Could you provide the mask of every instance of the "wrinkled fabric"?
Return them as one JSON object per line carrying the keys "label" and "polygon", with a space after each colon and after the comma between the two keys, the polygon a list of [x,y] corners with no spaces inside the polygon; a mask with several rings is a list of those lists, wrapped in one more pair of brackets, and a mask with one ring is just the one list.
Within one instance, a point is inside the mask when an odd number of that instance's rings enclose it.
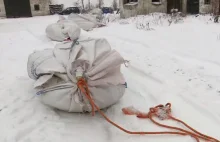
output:
{"label": "wrinkled fabric", "polygon": [[86,40],[78,40],[78,42],[64,42],[56,45],[55,49],[47,49],[40,51],[36,51],[29,56],[28,61],[27,67],[29,77],[37,81],[34,85],[38,92],[37,93],[41,99],[42,102],[47,105],[55,108],[69,112],[78,112],[91,111],[91,107],[88,101],[78,88],[76,82],[77,84],[76,76],[78,73],[78,71],[82,72],[83,77],[86,79],[93,99],[98,106],[102,109],[110,106],[118,102],[124,94],[125,90],[125,80],[120,70],[121,66],[124,62],[124,60],[118,52],[112,49],[106,39],[95,39],[89,38]]}
{"label": "wrinkled fabric", "polygon": [[102,14],[103,14],[102,10],[98,8],[96,8],[90,11],[90,13],[95,16],[95,18],[99,21],[101,21],[103,18]]}
{"label": "wrinkled fabric", "polygon": [[102,24],[97,21],[96,17],[91,14],[82,14],[84,15],[76,14],[73,13],[68,16],[68,20],[70,20],[77,24],[79,27],[86,31],[89,31],[93,29],[98,27],[103,26]]}
{"label": "wrinkled fabric", "polygon": [[74,40],[78,39],[80,35],[81,31],[78,25],[73,22],[69,21],[70,22],[60,22],[48,25],[46,29],[46,34],[51,40],[63,42],[62,41],[69,39],[73,41]]}

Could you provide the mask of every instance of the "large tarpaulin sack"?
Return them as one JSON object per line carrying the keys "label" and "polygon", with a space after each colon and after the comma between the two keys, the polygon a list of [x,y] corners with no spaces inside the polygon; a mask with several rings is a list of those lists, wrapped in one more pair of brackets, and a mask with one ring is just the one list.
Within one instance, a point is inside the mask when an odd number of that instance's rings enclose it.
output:
{"label": "large tarpaulin sack", "polygon": [[48,25],[46,28],[46,34],[51,40],[58,41],[62,42],[63,41],[68,39],[73,41],[74,40],[78,38],[81,32],[81,30],[78,26],[78,25],[73,22],[69,21],[69,22],[67,21],[65,22],[60,22]]}
{"label": "large tarpaulin sack", "polygon": [[[73,13],[68,16],[68,20],[70,20],[77,24],[79,27],[86,31],[89,31],[95,28],[101,27],[104,26],[103,24],[97,21],[96,17],[91,14],[86,14],[80,15],[82,14],[75,14]],[[59,21],[62,22],[62,20]]]}
{"label": "large tarpaulin sack", "polygon": [[91,95],[95,103],[102,109],[110,106],[118,102],[124,94],[126,86],[125,80],[120,70],[121,66],[124,62],[123,57],[116,51],[111,49],[109,44],[106,39],[96,39],[90,38],[85,40],[80,40],[76,42],[64,42],[56,45],[55,49],[47,49],[40,51],[36,51],[29,56],[28,61],[27,67],[28,73],[30,78],[36,80],[35,85],[34,85],[41,100],[45,104],[51,107],[55,108],[69,112],[80,112],[91,111],[91,107],[88,101],[85,96],[81,93],[77,86],[77,76],[83,76],[87,81]]}
{"label": "large tarpaulin sack", "polygon": [[89,13],[95,16],[96,19],[100,22],[103,18],[103,13],[101,9],[97,8],[94,9],[89,12]]}

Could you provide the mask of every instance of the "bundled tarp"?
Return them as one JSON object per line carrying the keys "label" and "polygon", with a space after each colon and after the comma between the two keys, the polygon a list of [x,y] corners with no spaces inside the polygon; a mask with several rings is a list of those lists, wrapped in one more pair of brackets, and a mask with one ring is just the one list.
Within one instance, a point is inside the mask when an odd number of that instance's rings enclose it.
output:
{"label": "bundled tarp", "polygon": [[89,12],[89,13],[95,16],[96,19],[100,22],[103,18],[103,13],[101,9],[97,8],[94,9]]}
{"label": "bundled tarp", "polygon": [[71,40],[73,41],[77,36],[78,38],[81,32],[81,29],[88,31],[92,30],[94,28],[100,27],[104,26],[104,25],[98,22],[97,21],[97,20],[93,15],[89,14],[80,15],[76,14],[71,14],[67,20],[64,16],[59,16],[59,21],[58,19],[57,23],[49,24],[46,28],[46,35],[52,40],[61,42],[67,40]]}
{"label": "bundled tarp", "polygon": [[[68,16],[68,20],[70,20],[77,24],[79,27],[86,31],[89,31],[95,28],[96,28],[100,27],[105,26],[105,25],[99,22],[98,21],[97,17],[91,14],[75,14],[73,13]],[[62,20],[59,21],[62,22]],[[63,20],[64,22],[66,21],[64,20]]]}
{"label": "bundled tarp", "polygon": [[30,79],[31,78],[37,81],[35,83],[35,88],[37,89],[37,93],[40,97],[43,103],[49,106],[62,110],[69,112],[78,112],[91,111],[91,107],[88,101],[85,97],[80,91],[77,86],[77,80],[76,78],[80,76],[84,77],[87,81],[91,95],[95,103],[102,109],[110,106],[114,104],[119,101],[122,96],[124,95],[126,84],[123,76],[119,69],[124,62],[124,60],[118,52],[112,49],[106,39],[96,39],[92,38],[82,39],[79,38],[78,41],[70,42],[70,41],[61,43],[56,45],[55,49],[47,49],[40,51],[36,51],[29,56],[27,68]]}
{"label": "bundled tarp", "polygon": [[61,41],[67,40],[68,40],[68,39],[73,41],[74,40],[78,38],[81,32],[80,27],[79,29],[78,25],[73,22],[69,21],[69,22],[67,21],[65,22],[60,22],[48,25],[46,29],[46,34],[51,40],[58,41],[63,42]]}

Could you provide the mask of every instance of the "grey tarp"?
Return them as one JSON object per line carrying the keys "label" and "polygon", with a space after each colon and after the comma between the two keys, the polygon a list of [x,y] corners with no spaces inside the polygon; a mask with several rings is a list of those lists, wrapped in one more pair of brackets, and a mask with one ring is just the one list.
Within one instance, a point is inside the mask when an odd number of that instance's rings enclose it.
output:
{"label": "grey tarp", "polygon": [[69,112],[76,112],[91,111],[91,107],[88,101],[84,96],[78,89],[76,83],[77,83],[76,76],[81,76],[85,77],[88,83],[91,94],[96,104],[102,109],[112,105],[116,103],[124,95],[125,87],[125,81],[123,76],[120,70],[121,64],[124,64],[124,60],[116,50],[112,50],[107,40],[103,39],[94,39],[90,38],[86,40],[80,40],[74,44],[71,42],[64,42],[56,45],[55,49],[47,49],[40,51],[36,51],[29,56],[28,61],[27,68],[30,78],[36,80],[35,87],[38,91],[37,95],[38,94],[44,104],[62,110]]}

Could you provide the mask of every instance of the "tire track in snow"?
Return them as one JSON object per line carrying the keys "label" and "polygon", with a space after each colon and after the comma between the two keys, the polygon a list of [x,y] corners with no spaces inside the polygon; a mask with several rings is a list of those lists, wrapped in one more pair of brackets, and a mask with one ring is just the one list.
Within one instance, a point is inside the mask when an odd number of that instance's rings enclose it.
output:
{"label": "tire track in snow", "polygon": [[114,38],[118,40],[119,39],[123,41],[126,41],[127,43],[138,44],[146,48],[150,48],[150,46],[140,41],[132,39],[121,37],[117,35],[113,34],[107,34],[107,33],[102,36],[106,37],[110,37]]}
{"label": "tire track in snow", "polygon": [[[127,68],[126,69],[128,70],[123,72],[128,76],[128,86],[132,91],[133,92],[137,92],[138,96],[139,95],[147,101],[145,102],[148,102],[150,97],[151,102],[155,102],[152,104],[158,103],[158,100],[155,94],[151,92],[149,88],[148,88],[146,84],[153,86],[160,86],[165,84],[159,79],[151,75],[150,75],[143,70],[142,70],[137,66],[132,65]],[[132,88],[134,86],[139,86],[136,88]],[[131,86],[131,89],[130,87]]]}
{"label": "tire track in snow", "polygon": [[182,94],[178,96],[181,97],[183,101],[184,101],[189,105],[190,105],[195,109],[199,111],[197,112],[201,112],[200,113],[204,115],[202,116],[213,116],[211,117],[215,122],[220,124],[220,117],[219,117],[206,109],[207,108],[203,107],[196,102],[197,101],[191,101],[194,100],[189,98],[185,96],[184,97]]}
{"label": "tire track in snow", "polygon": [[[175,57],[175,58],[185,62],[192,63],[192,59],[194,62],[195,63],[204,65],[202,64],[206,63],[204,64],[209,64],[220,69],[220,63],[218,62],[208,60],[200,59],[193,57],[189,55],[179,55],[178,53],[174,52],[171,50],[170,51],[172,52],[169,52],[165,50],[156,48],[155,50],[155,48],[151,48],[153,51],[154,49],[156,53],[159,50],[167,54],[168,55]],[[131,39],[122,37],[114,34],[104,34],[105,37],[109,37],[117,39],[120,39],[125,42],[126,41],[128,43],[137,44],[142,45],[140,46],[147,48],[145,47],[150,48],[150,46],[145,43],[141,41]]]}
{"label": "tire track in snow", "polygon": [[193,64],[191,63],[193,63],[197,65],[203,65],[201,66],[207,65],[211,65],[211,66],[219,69],[220,71],[220,63],[218,62],[209,60],[201,59],[194,57],[193,57],[189,55],[181,55],[177,53],[176,53],[172,55],[174,56],[174,57],[180,60],[185,62]]}
{"label": "tire track in snow", "polygon": [[21,142],[19,141],[23,142],[25,138],[31,135],[31,133],[32,133],[41,127],[41,125],[42,125],[44,124],[40,121],[39,120],[36,124],[34,123],[35,124],[30,124],[25,127],[27,128],[20,129],[16,135],[15,136],[16,141]]}
{"label": "tire track in snow", "polygon": [[135,67],[134,64],[130,64],[132,65],[129,65],[128,69],[129,71],[134,73],[135,74],[139,74],[137,75],[146,77],[151,80],[160,84],[163,84],[163,81],[157,78],[152,75],[149,75],[149,73],[147,73],[142,69],[136,65]]}

